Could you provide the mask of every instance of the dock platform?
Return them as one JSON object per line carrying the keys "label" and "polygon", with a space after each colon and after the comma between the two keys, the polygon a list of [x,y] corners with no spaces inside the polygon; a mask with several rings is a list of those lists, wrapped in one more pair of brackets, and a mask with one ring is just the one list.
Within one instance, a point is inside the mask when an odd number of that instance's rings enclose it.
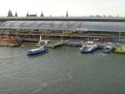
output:
{"label": "dock platform", "polygon": [[114,51],[116,53],[118,53],[125,54],[125,44],[116,44]]}
{"label": "dock platform", "polygon": [[54,48],[62,46],[64,43],[62,42],[58,42],[54,44],[50,47],[53,48]]}
{"label": "dock platform", "polygon": [[48,48],[54,48],[59,47],[64,45],[64,44],[63,40],[62,42],[60,41],[56,42],[54,42],[47,44],[43,45]]}

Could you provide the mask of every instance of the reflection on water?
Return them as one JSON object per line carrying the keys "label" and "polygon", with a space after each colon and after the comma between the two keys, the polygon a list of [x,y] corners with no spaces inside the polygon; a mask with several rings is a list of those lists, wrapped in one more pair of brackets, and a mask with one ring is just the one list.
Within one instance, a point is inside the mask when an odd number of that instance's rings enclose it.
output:
{"label": "reflection on water", "polygon": [[49,52],[45,54],[41,54],[37,56],[29,57],[25,53],[30,49],[34,48],[33,45],[35,44],[26,44],[25,43],[24,48],[19,47],[15,48],[7,47],[0,47],[0,94],[124,94],[125,92],[124,86],[125,86],[125,62],[124,54],[113,54],[115,53],[107,54],[103,54],[102,55],[101,50],[99,50],[93,53],[87,54],[81,54],[79,50],[79,48],[71,47],[63,47],[55,49],[49,49]]}

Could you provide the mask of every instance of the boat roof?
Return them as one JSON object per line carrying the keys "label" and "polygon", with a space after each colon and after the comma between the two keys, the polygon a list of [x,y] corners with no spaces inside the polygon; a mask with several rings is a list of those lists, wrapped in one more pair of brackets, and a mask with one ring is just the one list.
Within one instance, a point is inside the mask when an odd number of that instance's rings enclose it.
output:
{"label": "boat roof", "polygon": [[35,51],[40,49],[38,48],[29,50],[30,51]]}
{"label": "boat roof", "polygon": [[30,51],[36,51],[41,49],[45,47],[42,46],[41,47],[29,50]]}
{"label": "boat roof", "polygon": [[93,41],[88,41],[87,43],[91,44],[95,42]]}

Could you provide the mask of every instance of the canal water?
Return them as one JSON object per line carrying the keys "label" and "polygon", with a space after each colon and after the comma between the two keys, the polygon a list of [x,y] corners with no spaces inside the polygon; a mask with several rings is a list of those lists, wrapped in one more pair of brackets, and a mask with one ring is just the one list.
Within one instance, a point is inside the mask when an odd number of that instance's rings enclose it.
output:
{"label": "canal water", "polygon": [[123,54],[113,54],[115,53],[107,54],[102,54],[100,50],[90,54],[81,54],[79,50],[79,48],[71,47],[64,46],[59,48],[53,49],[49,49],[49,52],[45,54],[41,54],[36,56],[32,56],[30,57],[26,55],[26,52],[34,46],[36,44],[27,43],[29,44],[24,44],[24,48],[19,47],[15,48],[9,47],[0,47],[0,94],[125,94],[125,55]]}

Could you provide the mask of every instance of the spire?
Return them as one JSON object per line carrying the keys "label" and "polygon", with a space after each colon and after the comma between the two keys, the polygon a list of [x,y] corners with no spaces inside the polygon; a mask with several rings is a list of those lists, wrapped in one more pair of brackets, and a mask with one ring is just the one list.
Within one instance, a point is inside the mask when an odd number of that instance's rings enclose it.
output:
{"label": "spire", "polygon": [[13,17],[12,11],[9,9],[8,13],[8,17]]}
{"label": "spire", "polygon": [[41,14],[41,17],[44,17],[43,11]]}
{"label": "spire", "polygon": [[68,17],[68,11],[66,11],[66,17]]}
{"label": "spire", "polygon": [[18,17],[18,15],[16,11],[15,13],[15,17]]}
{"label": "spire", "polygon": [[26,17],[29,17],[29,13],[27,11]]}

